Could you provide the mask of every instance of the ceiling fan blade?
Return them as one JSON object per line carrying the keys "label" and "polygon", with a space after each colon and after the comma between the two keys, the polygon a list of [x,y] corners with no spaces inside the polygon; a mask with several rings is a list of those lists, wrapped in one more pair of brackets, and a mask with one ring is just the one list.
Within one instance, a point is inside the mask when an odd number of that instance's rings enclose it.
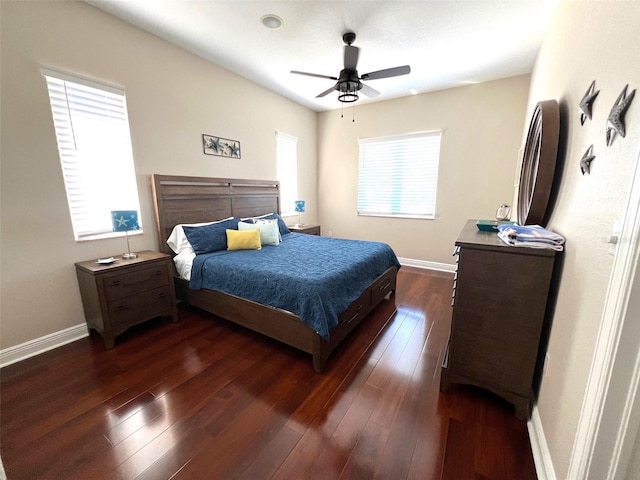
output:
{"label": "ceiling fan blade", "polygon": [[411,70],[409,64],[404,66],[396,67],[372,72],[362,75],[361,78],[363,80],[369,80],[380,79],[409,74]]}
{"label": "ceiling fan blade", "polygon": [[298,71],[293,71],[293,70],[289,73],[319,78],[334,80],[338,80],[338,78],[337,77],[324,75],[311,73]]}
{"label": "ceiling fan blade", "polygon": [[379,96],[380,92],[373,88],[365,84],[362,84],[362,87],[360,91],[365,95],[370,98],[375,98]]}
{"label": "ceiling fan blade", "polygon": [[327,95],[336,89],[336,87],[335,85],[325,91],[317,95],[316,98],[320,98],[325,96]]}
{"label": "ceiling fan blade", "polygon": [[359,55],[359,48],[351,45],[346,45],[344,55],[344,69],[350,69],[355,70],[357,66]]}

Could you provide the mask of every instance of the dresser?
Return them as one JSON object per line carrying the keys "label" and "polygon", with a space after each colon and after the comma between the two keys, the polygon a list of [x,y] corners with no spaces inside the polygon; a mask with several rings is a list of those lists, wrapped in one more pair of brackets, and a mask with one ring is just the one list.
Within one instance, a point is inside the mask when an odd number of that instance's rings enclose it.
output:
{"label": "dresser", "polygon": [[452,299],[452,323],[449,343],[441,378],[441,390],[446,391],[452,383],[475,385],[493,392],[514,405],[516,417],[523,419],[528,418],[540,342],[545,322],[545,315],[557,251],[550,249],[539,249],[508,246],[499,239],[496,233],[479,231],[474,220],[468,220],[455,243],[457,266]]}
{"label": "dresser", "polygon": [[158,252],[143,251],[134,259],[123,259],[118,257],[115,262],[105,265],[99,264],[94,260],[76,263],[75,265],[87,326],[102,335],[106,348],[113,348],[115,337],[135,325],[153,318],[165,316],[177,322],[177,310],[173,280],[171,256]]}

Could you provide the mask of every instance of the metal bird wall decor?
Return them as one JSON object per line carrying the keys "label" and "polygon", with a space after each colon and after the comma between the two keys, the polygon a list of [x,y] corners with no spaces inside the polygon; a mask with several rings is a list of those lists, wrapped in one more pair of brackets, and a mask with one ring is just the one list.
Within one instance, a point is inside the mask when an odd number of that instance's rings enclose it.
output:
{"label": "metal bird wall decor", "polygon": [[593,80],[590,86],[587,90],[579,104],[580,122],[583,126],[587,118],[591,121],[592,115],[592,105],[600,91],[595,91],[595,80]]}
{"label": "metal bird wall decor", "polygon": [[632,100],[635,93],[635,89],[633,90],[627,95],[628,84],[627,83],[618,97],[611,110],[607,119],[606,126],[606,145],[610,147],[617,132],[623,139],[625,135],[624,115]]}
{"label": "metal bird wall decor", "polygon": [[583,175],[586,173],[590,174],[590,166],[591,162],[595,159],[595,155],[593,155],[593,143],[583,155],[580,164],[581,171]]}

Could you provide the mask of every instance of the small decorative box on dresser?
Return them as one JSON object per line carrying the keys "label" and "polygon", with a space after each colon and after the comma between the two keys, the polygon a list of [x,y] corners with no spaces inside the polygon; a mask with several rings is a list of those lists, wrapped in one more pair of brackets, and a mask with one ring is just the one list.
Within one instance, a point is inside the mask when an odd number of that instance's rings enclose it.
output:
{"label": "small decorative box on dresser", "polygon": [[301,233],[320,236],[321,234],[321,226],[319,225],[306,224],[304,225],[296,226],[296,225],[288,227],[291,232],[297,233]]}
{"label": "small decorative box on dresser", "polygon": [[76,263],[76,269],[87,325],[102,335],[106,348],[113,348],[115,337],[130,327],[150,319],[162,316],[171,317],[172,321],[177,321],[177,310],[173,279],[173,274],[170,256],[162,253],[147,251],[143,251],[134,259],[117,258],[112,264],[99,264],[94,260]]}
{"label": "small decorative box on dresser", "polygon": [[528,418],[535,370],[556,254],[556,250],[507,246],[493,232],[479,231],[474,220],[469,220],[456,241],[457,268],[452,301],[452,324],[447,356],[442,370],[441,390],[446,391],[451,383],[471,384],[491,391],[514,405],[516,417],[523,419]]}

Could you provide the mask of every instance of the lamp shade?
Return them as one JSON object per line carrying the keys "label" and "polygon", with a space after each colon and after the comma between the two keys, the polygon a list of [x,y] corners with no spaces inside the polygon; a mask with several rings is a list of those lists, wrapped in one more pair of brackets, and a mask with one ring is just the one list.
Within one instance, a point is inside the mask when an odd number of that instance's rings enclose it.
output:
{"label": "lamp shade", "polygon": [[305,201],[303,200],[296,200],[295,203],[295,211],[299,213],[305,212]]}
{"label": "lamp shade", "polygon": [[123,232],[135,230],[139,230],[138,217],[138,212],[129,210],[117,210],[111,212],[113,231],[116,232]]}

